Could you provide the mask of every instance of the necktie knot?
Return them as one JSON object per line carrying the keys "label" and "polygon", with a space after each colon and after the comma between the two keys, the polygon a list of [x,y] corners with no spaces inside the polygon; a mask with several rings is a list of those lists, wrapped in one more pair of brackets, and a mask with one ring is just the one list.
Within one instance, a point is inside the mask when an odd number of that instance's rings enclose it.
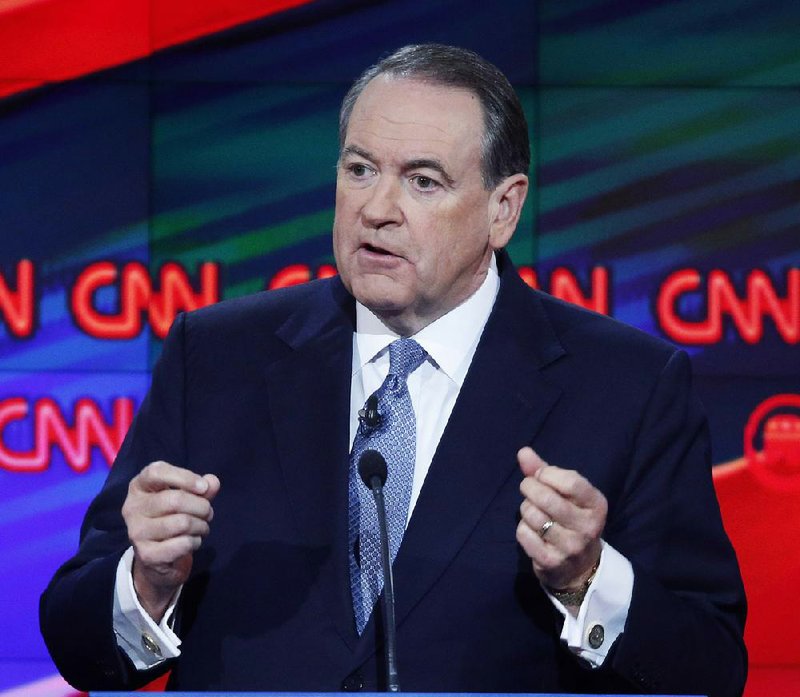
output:
{"label": "necktie knot", "polygon": [[404,382],[412,372],[418,368],[427,356],[427,352],[414,340],[410,338],[406,338],[396,340],[389,345],[390,363],[389,374],[398,377]]}

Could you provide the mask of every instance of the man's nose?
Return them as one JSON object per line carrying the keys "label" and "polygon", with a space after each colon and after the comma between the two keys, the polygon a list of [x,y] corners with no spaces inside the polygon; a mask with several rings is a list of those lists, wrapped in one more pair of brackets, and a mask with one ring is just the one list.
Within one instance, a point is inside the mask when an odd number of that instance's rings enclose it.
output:
{"label": "man's nose", "polygon": [[399,224],[402,220],[402,211],[400,205],[400,197],[402,192],[400,182],[389,177],[379,177],[377,182],[370,189],[370,195],[362,209],[362,213],[365,224],[369,227],[378,228],[391,224]]}

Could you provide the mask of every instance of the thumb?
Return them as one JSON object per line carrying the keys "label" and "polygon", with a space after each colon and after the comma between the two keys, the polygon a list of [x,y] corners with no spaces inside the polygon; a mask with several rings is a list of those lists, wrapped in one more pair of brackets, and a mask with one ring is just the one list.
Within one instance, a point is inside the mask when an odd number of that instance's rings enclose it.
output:
{"label": "thumb", "polygon": [[534,476],[539,470],[548,465],[530,446],[525,446],[518,451],[517,457],[520,468],[524,476]]}

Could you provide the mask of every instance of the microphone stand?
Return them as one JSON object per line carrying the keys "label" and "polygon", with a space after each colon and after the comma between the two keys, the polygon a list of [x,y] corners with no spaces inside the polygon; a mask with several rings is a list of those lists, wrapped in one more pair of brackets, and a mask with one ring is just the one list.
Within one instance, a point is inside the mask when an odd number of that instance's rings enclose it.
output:
{"label": "microphone stand", "polygon": [[384,612],[386,620],[386,654],[387,688],[389,692],[400,692],[397,666],[394,588],[388,540],[388,532],[382,482],[378,476],[373,476],[370,483],[372,492],[375,500],[379,525],[381,546],[381,555],[384,577]]}

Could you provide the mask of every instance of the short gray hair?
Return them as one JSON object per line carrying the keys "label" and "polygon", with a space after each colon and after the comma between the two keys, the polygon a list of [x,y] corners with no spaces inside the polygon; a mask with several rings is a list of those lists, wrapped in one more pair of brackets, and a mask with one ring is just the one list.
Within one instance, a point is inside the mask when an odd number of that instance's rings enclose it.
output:
{"label": "short gray hair", "polygon": [[344,145],[349,121],[355,102],[370,81],[381,75],[420,80],[432,84],[469,90],[479,98],[484,116],[484,134],[481,146],[481,172],[484,186],[490,190],[506,177],[518,173],[528,174],[530,159],[530,149],[527,124],[518,96],[504,74],[495,66],[470,50],[451,46],[431,43],[405,46],[365,70],[352,86],[344,98],[340,109],[339,128],[340,150]]}

